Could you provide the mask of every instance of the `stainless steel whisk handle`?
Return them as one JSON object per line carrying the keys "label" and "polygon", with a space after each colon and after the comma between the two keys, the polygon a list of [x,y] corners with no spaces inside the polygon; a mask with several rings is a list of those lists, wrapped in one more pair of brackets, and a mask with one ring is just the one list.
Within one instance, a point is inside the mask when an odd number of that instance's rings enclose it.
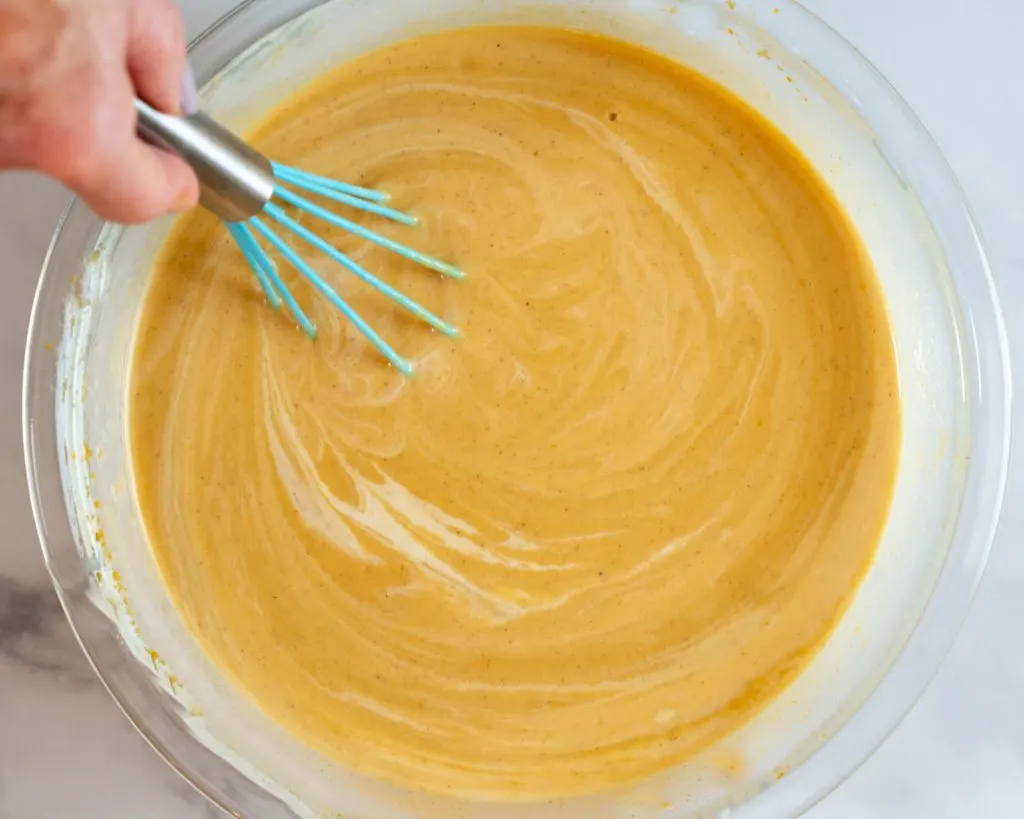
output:
{"label": "stainless steel whisk handle", "polygon": [[202,205],[228,222],[240,222],[261,212],[274,193],[275,179],[270,161],[231,132],[201,111],[182,117],[162,113],[136,98],[135,107],[138,118],[137,131],[144,139],[183,158],[193,168],[200,182]]}

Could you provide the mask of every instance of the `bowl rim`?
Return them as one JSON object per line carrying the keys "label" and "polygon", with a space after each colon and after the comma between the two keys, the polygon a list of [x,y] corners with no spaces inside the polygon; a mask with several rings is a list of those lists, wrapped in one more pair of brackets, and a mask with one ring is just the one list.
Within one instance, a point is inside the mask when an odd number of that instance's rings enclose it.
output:
{"label": "bowl rim", "polygon": [[[998,454],[998,461],[979,476],[973,457],[961,494],[961,507],[941,573],[918,623],[878,685],[855,710],[844,725],[793,772],[730,813],[736,819],[757,819],[769,815],[801,815],[850,778],[901,725],[925,692],[956,643],[979,586],[997,534],[1007,484],[1011,453],[1013,388],[1009,342],[1004,317],[981,230],[956,175],[934,138],[893,85],[850,41],[798,0],[788,7],[856,64],[857,68],[874,81],[922,143],[935,170],[943,175],[956,204],[960,229],[972,238],[981,309],[975,310],[958,296],[957,303],[962,312],[963,334],[973,347],[963,356],[976,370],[976,389],[971,395],[972,430],[974,413],[986,408],[991,448]],[[46,524],[48,500],[42,496],[35,445],[34,383],[45,346],[41,339],[40,308],[49,279],[55,275],[53,264],[60,238],[79,200],[72,196],[58,219],[42,262],[30,313],[22,379],[22,432],[25,466],[32,512],[44,562],[73,635],[108,694],[146,743],[186,782],[225,813],[239,817],[237,810],[179,761],[115,691],[96,654],[75,623],[74,603],[55,572]],[[241,0],[188,42],[188,51],[192,51],[262,0]],[[980,480],[986,483],[980,518],[986,524],[964,534],[963,507],[968,496]],[[958,596],[935,615],[936,602],[958,554],[969,574],[957,577]],[[275,16],[264,34],[331,0],[297,0]],[[842,758],[820,784],[809,786],[800,781],[815,777],[806,770],[825,755]],[[879,691],[886,683],[900,690],[898,699],[880,705]],[[910,662],[910,647],[924,642],[927,662]],[[868,710],[872,710],[872,725],[850,729]],[[988,361],[978,354],[981,337],[987,339]],[[975,312],[987,313],[981,322]]]}

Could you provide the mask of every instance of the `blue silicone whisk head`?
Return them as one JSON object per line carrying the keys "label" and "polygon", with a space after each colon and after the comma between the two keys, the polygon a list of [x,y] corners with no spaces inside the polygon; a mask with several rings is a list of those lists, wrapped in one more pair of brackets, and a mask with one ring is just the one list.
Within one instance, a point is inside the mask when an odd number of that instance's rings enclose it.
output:
{"label": "blue silicone whisk head", "polygon": [[[302,190],[356,209],[375,214],[406,225],[418,224],[415,217],[383,205],[389,199],[386,194],[319,176],[276,163],[270,163],[277,182],[273,197],[419,264],[451,278],[462,278],[464,274],[458,268],[396,242],[320,206],[295,191]],[[271,259],[255,238],[257,234],[272,246],[353,323],[374,346],[398,369],[408,376],[413,372],[412,364],[402,357],[339,296],[308,263],[257,215],[246,220],[227,223],[227,227],[240,247],[271,305],[276,308],[286,305],[304,331],[314,339],[316,328],[297,303],[279,276]],[[437,330],[451,337],[459,335],[457,329],[386,283],[287,214],[280,205],[271,200],[264,205],[261,214],[297,236]]]}
{"label": "blue silicone whisk head", "polygon": [[403,374],[412,375],[413,365],[394,350],[269,224],[289,231],[449,338],[458,336],[457,329],[377,277],[285,212],[281,204],[289,205],[450,278],[460,279],[465,276],[459,268],[424,254],[373,231],[310,200],[308,194],[410,226],[417,224],[417,218],[387,206],[387,194],[345,183],[270,161],[200,111],[183,118],[161,114],[140,101],[136,101],[139,131],[146,139],[174,152],[190,163],[200,180],[203,205],[224,219],[272,307],[286,306],[302,329],[313,339],[317,329],[292,295],[260,241],[265,241],[350,320],[371,343]]}

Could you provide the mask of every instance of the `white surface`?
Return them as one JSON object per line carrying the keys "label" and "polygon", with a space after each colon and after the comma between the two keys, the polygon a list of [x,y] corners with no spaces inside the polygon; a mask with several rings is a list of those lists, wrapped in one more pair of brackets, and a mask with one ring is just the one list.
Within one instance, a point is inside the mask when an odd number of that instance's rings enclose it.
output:
{"label": "white surface", "polygon": [[[29,819],[214,816],[214,812],[154,756],[93,679],[59,612],[39,555],[23,485],[18,418],[21,350],[34,274],[63,197],[51,186],[23,176],[0,180],[0,245],[3,249],[5,294],[0,304],[0,428],[0,511],[7,536],[0,550],[0,818]],[[1024,205],[1013,196],[1024,189],[1024,156],[1021,152],[1024,105],[1016,80],[1024,75],[1024,7],[1013,0],[975,0],[967,5],[947,0],[859,0],[807,0],[806,4],[831,22],[889,77],[935,135],[965,187],[986,235],[1010,330],[1017,381],[1024,381],[1024,326],[1016,319],[1024,308],[1024,279],[1017,273],[1024,255],[1014,238],[1024,236]],[[1017,448],[1001,534],[981,594],[954,653],[921,703],[870,763],[810,814],[813,819],[1024,817],[1024,656],[1018,636],[1024,613],[1024,556],[1016,546],[1024,529],[1024,513],[1011,499],[1024,497],[1024,449]],[[191,31],[200,29],[228,4],[222,0],[185,0]]]}

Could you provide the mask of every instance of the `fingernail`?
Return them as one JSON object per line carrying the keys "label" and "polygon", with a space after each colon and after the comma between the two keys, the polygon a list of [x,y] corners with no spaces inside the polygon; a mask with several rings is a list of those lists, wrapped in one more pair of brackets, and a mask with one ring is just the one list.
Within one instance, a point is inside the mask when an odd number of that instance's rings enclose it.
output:
{"label": "fingernail", "polygon": [[186,63],[185,69],[183,74],[181,88],[181,108],[183,115],[188,116],[197,112],[198,108],[198,93],[194,75],[190,66]]}

